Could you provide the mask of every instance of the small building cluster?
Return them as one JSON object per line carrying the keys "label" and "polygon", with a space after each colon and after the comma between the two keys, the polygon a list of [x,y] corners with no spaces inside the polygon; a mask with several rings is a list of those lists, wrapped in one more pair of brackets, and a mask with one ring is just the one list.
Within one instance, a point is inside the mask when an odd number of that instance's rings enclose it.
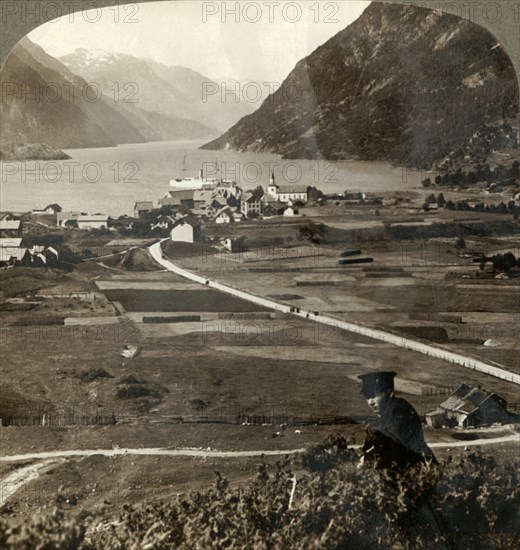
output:
{"label": "small building cluster", "polygon": [[[265,191],[262,187],[247,191],[243,191],[234,181],[222,181],[201,179],[173,180],[180,186],[184,181],[185,185],[200,183],[200,188],[186,189],[173,187],[159,201],[159,207],[168,207],[173,211],[188,211],[193,215],[207,221],[213,221],[219,224],[225,224],[239,222],[246,218],[269,218],[277,216],[293,216],[298,214],[297,204],[305,204],[308,199],[308,189],[303,186],[278,186],[272,173],[269,185]],[[139,218],[155,209],[151,201],[137,202],[134,209],[135,218]]]}
{"label": "small building cluster", "polygon": [[22,232],[22,221],[19,219],[13,219],[12,216],[7,216],[0,221],[0,268],[7,268],[16,266],[35,267],[55,266],[58,262],[59,258],[59,253],[57,249],[51,246],[34,246],[30,247],[24,246]]}

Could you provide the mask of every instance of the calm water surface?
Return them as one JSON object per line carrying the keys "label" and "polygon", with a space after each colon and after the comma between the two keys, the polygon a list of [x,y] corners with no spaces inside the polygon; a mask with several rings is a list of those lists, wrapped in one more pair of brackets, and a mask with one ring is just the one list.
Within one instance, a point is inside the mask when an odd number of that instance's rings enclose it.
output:
{"label": "calm water surface", "polygon": [[394,167],[384,162],[334,162],[303,160],[282,160],[280,155],[260,153],[239,153],[231,151],[207,151],[198,149],[202,142],[159,142],[123,145],[117,147],[65,150],[72,158],[67,161],[0,162],[1,180],[0,211],[26,211],[44,207],[51,203],[59,203],[63,208],[93,213],[99,212],[111,215],[132,214],[135,200],[158,200],[168,191],[170,178],[196,175],[203,164],[208,176],[236,179],[244,189],[268,184],[271,166],[275,163],[274,170],[278,184],[314,185],[328,193],[346,191],[402,191],[420,188],[421,173]]}

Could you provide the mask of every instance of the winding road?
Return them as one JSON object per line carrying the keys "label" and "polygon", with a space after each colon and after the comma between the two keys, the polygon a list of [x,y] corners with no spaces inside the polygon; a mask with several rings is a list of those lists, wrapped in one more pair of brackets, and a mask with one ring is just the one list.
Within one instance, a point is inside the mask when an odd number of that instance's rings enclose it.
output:
{"label": "winding road", "polygon": [[[2,456],[0,462],[5,463],[14,463],[24,461],[38,460],[38,462],[23,467],[9,474],[0,481],[0,508],[25,485],[39,478],[41,474],[61,464],[70,458],[83,458],[91,456],[105,456],[109,457],[124,456],[159,456],[205,458],[235,458],[246,457],[279,456],[303,453],[305,448],[275,450],[225,451],[194,449],[133,448],[113,448],[111,449],[86,449],[62,450]],[[520,434],[515,433],[502,437],[464,441],[441,442],[429,443],[430,448],[445,448],[483,446],[507,443],[520,443]],[[354,445],[349,448],[359,449],[362,445]]]}
{"label": "winding road", "polygon": [[295,311],[294,307],[271,300],[222,284],[179,267],[164,257],[161,247],[162,240],[148,247],[150,254],[156,262],[168,270],[182,277],[267,308],[345,330],[354,333],[363,335],[376,340],[392,344],[399,347],[437,358],[520,385],[520,375],[512,373],[506,370],[473,358],[449,351],[445,349],[380,330],[349,322],[326,315],[302,311]]}

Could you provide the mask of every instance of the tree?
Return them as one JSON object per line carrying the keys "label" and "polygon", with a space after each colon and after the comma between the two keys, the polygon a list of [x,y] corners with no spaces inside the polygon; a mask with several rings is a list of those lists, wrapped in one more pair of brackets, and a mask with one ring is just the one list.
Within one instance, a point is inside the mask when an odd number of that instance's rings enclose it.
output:
{"label": "tree", "polygon": [[455,244],[455,248],[459,251],[460,251],[466,248],[466,244],[464,238],[460,237],[458,239],[457,237]]}
{"label": "tree", "polygon": [[299,227],[299,231],[302,236],[308,238],[311,242],[316,243],[321,242],[325,235],[327,231],[327,227],[323,224],[316,224],[310,220],[309,222]]}

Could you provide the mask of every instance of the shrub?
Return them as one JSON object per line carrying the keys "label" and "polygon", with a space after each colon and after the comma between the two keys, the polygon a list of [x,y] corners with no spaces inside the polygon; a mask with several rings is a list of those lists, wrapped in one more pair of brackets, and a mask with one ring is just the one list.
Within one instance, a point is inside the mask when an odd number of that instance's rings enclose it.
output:
{"label": "shrub", "polygon": [[[493,457],[475,452],[445,461],[438,466],[422,465],[392,483],[382,474],[367,467],[358,468],[356,454],[341,437],[334,437],[304,453],[299,463],[292,464],[287,456],[270,472],[266,464],[260,464],[257,476],[245,486],[234,489],[218,471],[215,486],[186,494],[170,495],[165,501],[124,507],[118,517],[108,518],[99,516],[91,521],[93,527],[85,537],[86,524],[83,519],[70,520],[62,516],[58,523],[55,516],[36,517],[19,531],[13,532],[5,520],[0,520],[0,546],[9,550],[31,548],[82,548],[86,550],[129,548],[178,549],[205,548],[254,549],[281,548],[338,549],[351,548],[443,548],[471,549],[490,548],[508,550],[517,548],[520,526],[517,520],[520,508],[520,460],[514,459],[505,466],[497,463]],[[445,544],[432,531],[418,508],[427,500],[446,536]],[[97,529],[95,525],[108,519],[112,520],[109,529]],[[295,478],[292,466],[299,468]]]}
{"label": "shrub", "polygon": [[100,367],[90,367],[92,368],[85,369],[77,373],[77,377],[84,382],[91,382],[99,378],[114,378],[109,372],[104,369]]}

